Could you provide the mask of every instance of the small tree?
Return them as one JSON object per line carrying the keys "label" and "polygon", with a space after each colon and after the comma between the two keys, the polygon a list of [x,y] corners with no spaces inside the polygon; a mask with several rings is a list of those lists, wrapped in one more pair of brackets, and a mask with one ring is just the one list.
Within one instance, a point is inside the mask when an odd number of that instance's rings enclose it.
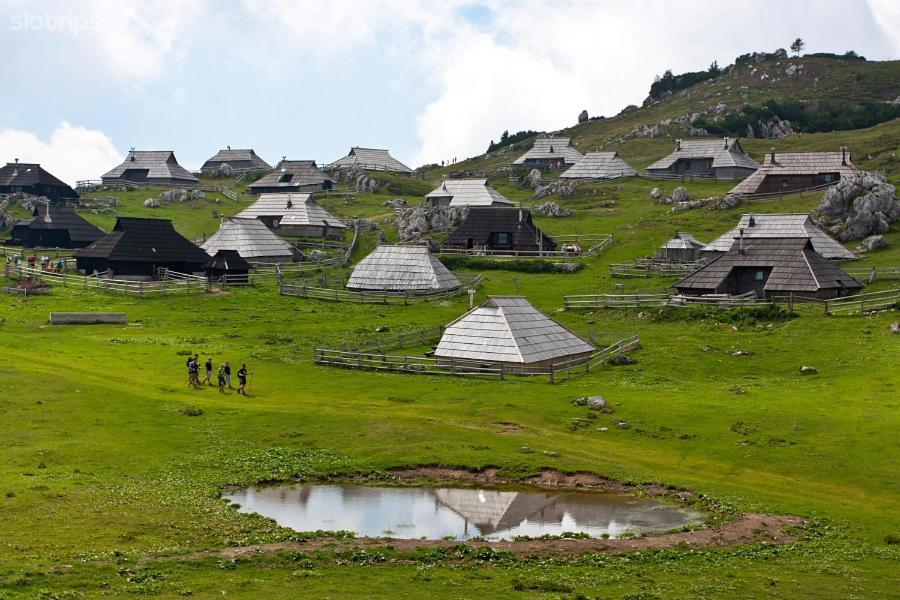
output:
{"label": "small tree", "polygon": [[798,37],[791,45],[790,48],[798,57],[802,49],[806,46],[802,39]]}
{"label": "small tree", "polygon": [[714,60],[710,65],[708,71],[711,73],[716,74],[720,73],[721,70],[716,60]]}

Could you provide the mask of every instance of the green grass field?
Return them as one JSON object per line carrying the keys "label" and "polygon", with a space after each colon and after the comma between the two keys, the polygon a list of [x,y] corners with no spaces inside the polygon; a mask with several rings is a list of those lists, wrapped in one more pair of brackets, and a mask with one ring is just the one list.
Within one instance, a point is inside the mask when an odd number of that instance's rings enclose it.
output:
{"label": "green grass field", "polygon": [[[448,322],[466,310],[466,298],[411,306],[357,306],[278,296],[272,285],[220,294],[141,299],[57,286],[49,296],[0,299],[0,364],[4,365],[0,412],[3,449],[0,465],[0,598],[195,597],[278,598],[440,597],[643,598],[897,598],[900,546],[886,543],[900,536],[897,433],[900,429],[900,345],[888,326],[899,318],[896,310],[864,317],[824,317],[820,308],[802,307],[797,317],[770,322],[684,312],[634,311],[561,312],[562,294],[613,290],[620,281],[629,290],[666,288],[673,279],[612,280],[607,265],[647,255],[676,231],[689,231],[706,242],[731,227],[742,212],[805,211],[817,205],[819,197],[791,197],[727,211],[694,210],[674,214],[648,200],[653,182],[635,180],[587,187],[566,204],[577,212],[570,218],[536,220],[549,233],[614,233],[616,242],[574,275],[487,271],[479,300],[487,294],[524,294],[538,307],[578,331],[641,333],[636,365],[605,368],[553,385],[544,378],[488,381],[318,368],[311,361],[314,347],[374,335],[381,324],[395,333]],[[725,548],[680,548],[621,556],[594,554],[559,559],[518,558],[501,553],[443,555],[378,548],[346,554],[331,552],[262,554],[251,559],[189,558],[191,553],[293,538],[294,534],[261,517],[238,514],[217,497],[222,485],[357,473],[378,475],[388,468],[413,465],[494,466],[515,480],[548,468],[595,473],[631,482],[659,482],[694,490],[729,512],[757,511],[798,515],[811,521],[788,545],[757,543]],[[186,387],[183,360],[189,351],[251,366],[249,398]],[[215,230],[211,209],[235,213],[242,205],[223,199],[155,209],[189,237]],[[127,311],[128,326],[50,327],[49,311]],[[321,200],[336,215],[387,219],[392,212],[381,205],[393,193]],[[592,427],[570,431],[570,421],[586,413],[572,398],[602,393],[616,409]],[[859,264],[900,265],[900,231],[889,233],[890,246]],[[145,190],[122,195],[122,214],[144,214]],[[688,184],[694,198],[723,194],[730,184]],[[532,205],[528,192],[498,181],[501,193]],[[370,231],[353,258],[359,259],[377,239]],[[500,421],[522,425],[518,433],[499,433]],[[800,376],[800,365],[814,365],[819,375]],[[752,356],[730,356],[735,348],[753,351]],[[202,416],[186,416],[185,407],[200,408]],[[633,424],[627,431],[613,426],[618,419]],[[94,215],[102,226],[112,225],[106,215]]]}

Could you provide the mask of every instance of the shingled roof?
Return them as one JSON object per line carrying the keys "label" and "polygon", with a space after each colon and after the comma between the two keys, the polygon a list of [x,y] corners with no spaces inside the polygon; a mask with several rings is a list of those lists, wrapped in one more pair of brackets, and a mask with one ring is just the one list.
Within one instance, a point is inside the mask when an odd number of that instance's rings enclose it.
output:
{"label": "shingled roof", "polygon": [[[765,155],[763,165],[755,172],[741,182],[731,190],[729,194],[755,194],[767,176],[802,175],[813,175],[831,173],[838,173],[840,177],[850,176],[857,171],[857,167],[852,163],[850,152],[844,150],[836,152],[814,152],[782,153],[770,152]],[[838,183],[839,178],[833,182]]]}
{"label": "shingled roof", "polygon": [[245,273],[249,271],[251,267],[250,263],[241,256],[236,250],[220,249],[210,258],[205,267],[209,271],[215,273],[228,273],[241,272]]}
{"label": "shingled roof", "polygon": [[445,239],[444,245],[450,247],[467,247],[470,239],[477,246],[489,244],[493,241],[491,235],[501,232],[510,233],[509,244],[514,248],[524,248],[533,247],[534,249],[553,250],[557,243],[549,236],[543,233],[533,222],[531,212],[527,209],[503,206],[473,207],[469,209],[462,224]]}
{"label": "shingled roof", "polygon": [[513,165],[521,165],[531,161],[544,161],[562,157],[564,164],[574,165],[583,157],[571,144],[571,138],[544,136],[546,137],[537,137],[531,149],[514,161]]}
{"label": "shingled roof", "polygon": [[15,223],[12,236],[17,239],[23,236],[22,230],[64,230],[68,232],[69,241],[76,245],[86,245],[99,239],[105,235],[103,231],[89,222],[79,215],[71,208],[64,206],[40,204],[35,207],[30,218]]}
{"label": "shingled roof", "polygon": [[413,170],[396,159],[392,157],[387,149],[379,149],[356,147],[352,147],[348,155],[331,163],[327,168],[330,169],[343,169],[356,168],[367,170],[408,173],[412,173]]}
{"label": "shingled roof", "polygon": [[761,238],[745,239],[742,245],[737,245],[687,276],[672,286],[681,291],[707,293],[717,293],[733,270],[740,267],[772,269],[764,286],[765,292],[797,292],[814,294],[823,290],[860,289],[862,285],[814,250],[811,240],[799,238]]}
{"label": "shingled roof", "polygon": [[451,198],[449,207],[476,206],[489,206],[502,204],[513,205],[511,201],[487,184],[487,179],[446,179],[433,191],[426,195],[427,199],[443,198],[447,197]]}
{"label": "shingled roof", "polygon": [[481,305],[465,314],[447,326],[434,353],[435,357],[526,364],[555,359],[565,359],[576,355],[593,352],[595,347],[538,310],[523,297],[492,296]]}
{"label": "shingled roof", "polygon": [[121,179],[128,170],[147,170],[147,183],[153,183],[157,180],[166,184],[177,181],[187,184],[196,184],[199,180],[189,171],[178,164],[173,151],[151,151],[131,150],[125,160],[102,176],[103,180],[112,179]]}
{"label": "shingled roof", "polygon": [[751,169],[757,169],[760,165],[744,152],[737,138],[726,138],[722,139],[705,139],[677,140],[675,151],[646,167],[648,171],[670,169],[679,159],[712,159],[712,168],[737,167]]}
{"label": "shingled roof", "polygon": [[286,191],[297,190],[306,186],[317,186],[326,187],[326,183],[333,184],[333,179],[319,169],[314,160],[291,160],[283,159],[278,163],[273,171],[254,182],[249,186],[251,191],[266,189],[272,190],[282,188]]}
{"label": "shingled roof", "polygon": [[243,218],[233,217],[222,222],[217,232],[211,236],[200,246],[211,256],[215,256],[220,250],[235,250],[246,260],[258,262],[293,262],[295,254],[293,247],[275,234],[261,221],[255,218]]}
{"label": "shingled roof", "polygon": [[0,187],[15,187],[28,188],[36,185],[57,187],[66,194],[66,197],[77,198],[78,194],[67,184],[53,175],[37,163],[30,163],[12,162],[0,168]]}
{"label": "shingled roof", "polygon": [[686,250],[701,250],[705,245],[694,237],[692,234],[683,232],[678,232],[674,237],[660,246],[661,249]]}
{"label": "shingled roof", "polygon": [[347,289],[362,290],[424,292],[450,290],[458,288],[463,284],[424,246],[409,246],[381,245],[357,264],[352,273],[347,284]]}
{"label": "shingled roof", "polygon": [[273,168],[267,162],[257,155],[253,149],[233,149],[229,148],[219,150],[216,155],[207,160],[202,166],[201,171],[205,173],[213,171],[224,163],[228,163],[234,172],[271,170]]}
{"label": "shingled roof", "polygon": [[316,203],[308,193],[266,193],[260,195],[258,200],[235,216],[243,218],[278,217],[281,225],[311,225],[320,226],[326,223],[330,229],[346,229],[345,225]]}
{"label": "shingled roof", "polygon": [[787,214],[746,214],[742,216],[737,226],[704,247],[702,252],[726,252],[732,248],[742,228],[746,239],[768,238],[772,239],[785,238],[810,239],[813,249],[827,259],[851,259],[857,257],[816,225],[807,213],[789,213]]}
{"label": "shingled roof", "polygon": [[616,151],[610,152],[588,152],[574,165],[562,174],[560,178],[582,180],[600,180],[633,177],[637,175],[637,171],[621,158]]}
{"label": "shingled roof", "polygon": [[170,263],[181,262],[205,265],[210,257],[200,248],[179,234],[168,219],[163,219],[128,217],[118,217],[114,229],[103,237],[89,246],[76,251],[76,257],[91,258],[102,258],[119,261],[154,263]]}

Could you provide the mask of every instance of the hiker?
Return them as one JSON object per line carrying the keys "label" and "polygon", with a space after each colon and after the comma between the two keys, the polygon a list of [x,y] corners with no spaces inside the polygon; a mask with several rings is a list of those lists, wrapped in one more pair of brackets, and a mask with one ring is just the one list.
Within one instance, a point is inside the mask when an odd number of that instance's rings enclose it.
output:
{"label": "hiker", "polygon": [[247,372],[246,364],[242,364],[241,368],[237,374],[239,382],[238,394],[242,394],[246,396],[245,388],[247,383],[248,370]]}
{"label": "hiker", "polygon": [[186,362],[186,366],[188,375],[188,385],[190,388],[193,384],[193,376],[192,369],[193,355],[189,354]]}
{"label": "hiker", "polygon": [[190,372],[191,386],[196,387],[200,385],[199,378],[199,354],[194,354],[190,361]]}
{"label": "hiker", "polygon": [[212,358],[209,356],[205,364],[205,378],[204,382],[208,385],[212,385],[211,378],[212,377],[213,365]]}
{"label": "hiker", "polygon": [[225,365],[220,365],[217,375],[218,389],[220,393],[224,393],[224,389],[226,384]]}
{"label": "hiker", "polygon": [[232,374],[230,362],[226,361],[224,364],[224,371],[226,380],[226,384],[229,389],[233,389],[231,381],[232,381]]}

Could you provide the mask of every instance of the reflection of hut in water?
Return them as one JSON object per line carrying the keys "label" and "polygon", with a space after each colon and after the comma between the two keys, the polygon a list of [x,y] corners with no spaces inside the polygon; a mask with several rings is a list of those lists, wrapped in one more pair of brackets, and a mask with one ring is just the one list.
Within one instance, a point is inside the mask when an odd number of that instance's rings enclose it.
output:
{"label": "reflection of hut in water", "polygon": [[465,520],[466,534],[470,523],[476,526],[480,534],[489,534],[515,527],[531,516],[541,512],[554,503],[555,498],[554,494],[533,492],[529,493],[489,490],[451,489],[438,489],[433,492],[438,502],[455,512]]}

